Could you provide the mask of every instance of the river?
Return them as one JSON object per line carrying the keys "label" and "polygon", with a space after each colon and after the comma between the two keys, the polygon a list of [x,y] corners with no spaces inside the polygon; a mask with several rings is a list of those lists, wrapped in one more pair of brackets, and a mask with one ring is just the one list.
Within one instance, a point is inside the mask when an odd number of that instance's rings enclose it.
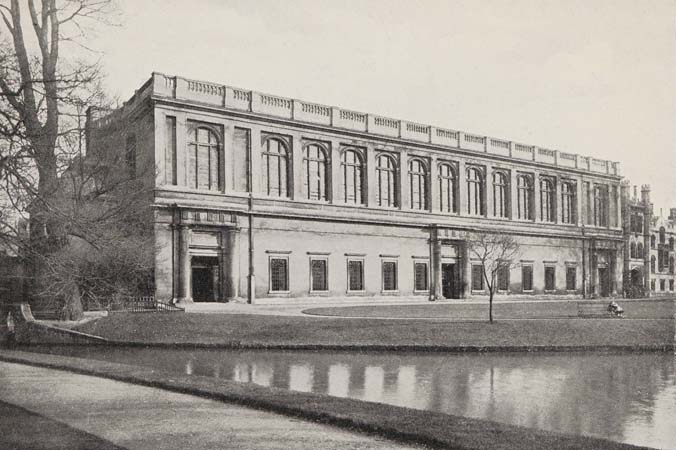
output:
{"label": "river", "polygon": [[671,353],[502,353],[478,354],[313,352],[147,349],[132,348],[55,347],[30,349],[128,364],[143,365],[176,373],[213,377],[299,391],[320,393],[476,418],[565,433],[601,437],[622,442],[659,448],[676,448],[676,356]]}

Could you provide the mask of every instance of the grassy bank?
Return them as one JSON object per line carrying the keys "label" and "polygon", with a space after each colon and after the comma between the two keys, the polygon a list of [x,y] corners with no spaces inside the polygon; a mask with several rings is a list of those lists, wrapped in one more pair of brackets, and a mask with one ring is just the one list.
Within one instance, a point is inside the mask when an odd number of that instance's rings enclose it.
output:
{"label": "grassy bank", "polygon": [[[369,305],[326,307],[311,307],[303,311],[307,314],[323,316],[356,317],[381,318],[428,318],[433,319],[446,318],[456,320],[488,320],[488,305],[484,303],[429,303],[402,305]],[[553,301],[507,302],[495,302],[493,311],[495,319],[549,319],[578,318],[578,302],[567,300]],[[629,300],[618,300],[625,310],[626,319],[641,319],[674,318],[674,299]],[[599,301],[603,305],[607,305],[606,301]]]}
{"label": "grassy bank", "polygon": [[259,386],[254,384],[230,382],[219,379],[190,375],[167,374],[147,368],[76,358],[9,351],[0,351],[0,359],[9,361],[67,370],[160,388],[238,404],[377,435],[405,442],[421,443],[434,448],[465,449],[531,449],[554,448],[579,449],[632,449],[637,447],[601,439],[560,434],[482,420],[466,418],[381,404],[317,394],[296,392]]}
{"label": "grassy bank", "polygon": [[120,313],[82,325],[78,330],[118,341],[132,341],[137,343],[266,346],[295,346],[394,347],[407,347],[422,346],[451,348],[502,347],[557,347],[674,346],[674,321],[666,319],[622,320],[590,319],[514,320],[497,321],[492,324],[485,322],[446,322],[415,320],[337,319],[312,317],[220,314],[161,314],[157,313],[137,314]]}

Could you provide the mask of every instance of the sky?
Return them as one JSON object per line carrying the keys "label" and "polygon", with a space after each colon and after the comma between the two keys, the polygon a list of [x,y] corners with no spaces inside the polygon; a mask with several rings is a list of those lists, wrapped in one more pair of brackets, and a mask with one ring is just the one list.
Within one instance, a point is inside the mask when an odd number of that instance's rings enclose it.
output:
{"label": "sky", "polygon": [[102,28],[88,38],[88,45],[99,51],[110,92],[125,101],[154,71],[213,82],[480,134],[620,162],[622,174],[634,185],[651,184],[656,211],[676,206],[676,2],[672,0],[447,0],[284,0],[119,0],[119,26]]}

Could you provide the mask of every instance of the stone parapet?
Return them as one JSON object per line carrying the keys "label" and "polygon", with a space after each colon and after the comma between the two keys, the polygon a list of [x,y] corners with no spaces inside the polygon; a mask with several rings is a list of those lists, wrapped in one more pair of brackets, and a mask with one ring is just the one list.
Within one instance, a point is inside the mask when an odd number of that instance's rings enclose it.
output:
{"label": "stone parapet", "polygon": [[[392,138],[437,145],[480,153],[487,153],[520,160],[528,160],[559,167],[573,168],[594,173],[620,176],[619,162],[597,159],[540,147],[517,143],[507,140],[428,125],[294,99],[218,84],[156,73],[126,102],[124,107],[135,105],[150,96],[161,97],[268,116],[305,123],[361,132]],[[100,112],[90,120],[90,125],[95,127],[108,125],[120,114],[117,110],[110,112]]]}

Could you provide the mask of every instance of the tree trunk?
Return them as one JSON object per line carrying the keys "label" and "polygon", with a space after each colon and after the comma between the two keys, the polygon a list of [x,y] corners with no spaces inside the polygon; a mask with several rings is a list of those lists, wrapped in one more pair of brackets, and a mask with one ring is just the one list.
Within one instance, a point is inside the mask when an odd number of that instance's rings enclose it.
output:
{"label": "tree trunk", "polygon": [[493,292],[492,288],[489,292],[489,322],[492,323],[493,323]]}

